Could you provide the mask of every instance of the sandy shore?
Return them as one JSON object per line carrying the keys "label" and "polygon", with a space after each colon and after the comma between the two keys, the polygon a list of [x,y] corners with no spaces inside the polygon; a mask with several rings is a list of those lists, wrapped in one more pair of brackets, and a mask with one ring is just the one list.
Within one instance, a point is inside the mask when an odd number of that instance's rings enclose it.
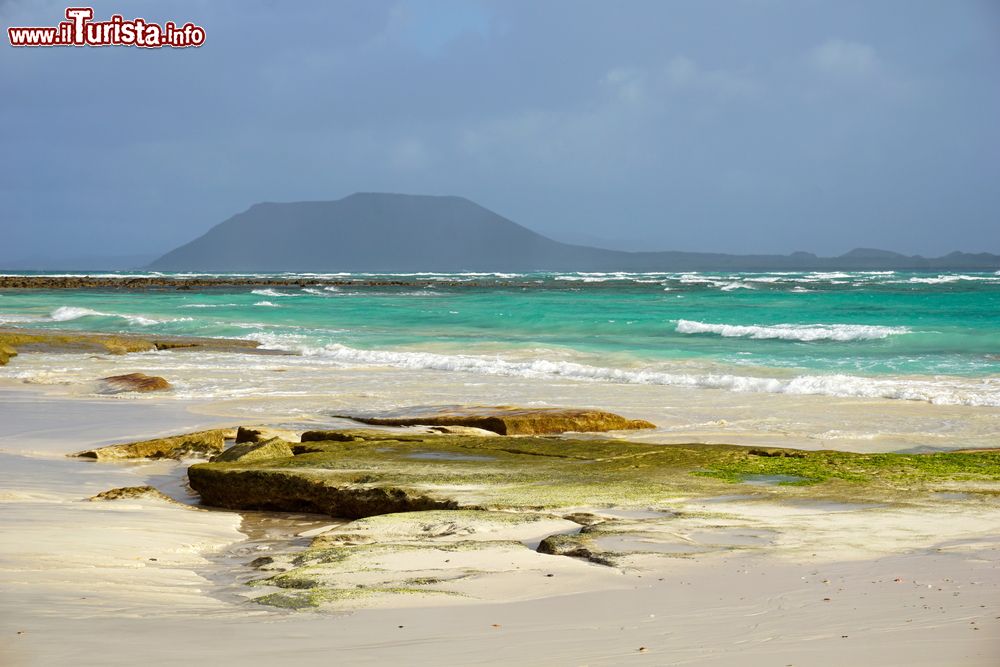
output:
{"label": "sandy shore", "polygon": [[13,665],[110,664],[174,664],[194,658],[222,664],[330,664],[445,664],[612,665],[632,663],[702,665],[996,665],[1000,660],[1000,506],[992,500],[894,508],[750,502],[738,495],[707,500],[672,499],[692,517],[669,527],[685,539],[710,542],[735,531],[762,539],[737,549],[643,557],[622,570],[534,552],[510,566],[487,562],[497,573],[470,586],[488,587],[469,599],[413,600],[404,607],[360,608],[347,613],[285,612],[248,602],[244,582],[255,575],[245,564],[259,554],[287,547],[297,533],[313,533],[332,521],[319,517],[205,511],[149,499],[96,504],[83,499],[111,487],[150,484],[183,501],[193,501],[183,482],[185,465],[175,462],[96,463],[65,459],[63,453],[114,441],[231,424],[183,401],[86,399],[46,396],[33,387],[0,391],[0,533],[0,663]]}

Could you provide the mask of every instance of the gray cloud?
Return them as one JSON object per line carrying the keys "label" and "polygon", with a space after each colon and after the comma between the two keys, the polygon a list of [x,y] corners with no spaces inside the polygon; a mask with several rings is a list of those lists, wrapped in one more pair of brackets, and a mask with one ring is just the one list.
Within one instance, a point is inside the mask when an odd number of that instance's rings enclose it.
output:
{"label": "gray cloud", "polygon": [[[1000,127],[1000,92],[994,84],[1000,61],[999,13],[989,3],[861,2],[604,3],[600,2],[395,2],[285,3],[224,1],[99,3],[94,7],[98,18],[117,12],[158,21],[189,20],[206,26],[209,40],[199,50],[2,49],[0,115],[6,159],[0,167],[0,195],[6,242],[0,246],[0,261],[22,256],[151,253],[185,241],[254,202],[338,198],[357,190],[461,194],[555,237],[637,238],[646,247],[745,252],[805,249],[834,254],[862,244],[933,255],[954,249],[1000,251]],[[65,4],[8,1],[0,4],[3,25],[55,24]]]}

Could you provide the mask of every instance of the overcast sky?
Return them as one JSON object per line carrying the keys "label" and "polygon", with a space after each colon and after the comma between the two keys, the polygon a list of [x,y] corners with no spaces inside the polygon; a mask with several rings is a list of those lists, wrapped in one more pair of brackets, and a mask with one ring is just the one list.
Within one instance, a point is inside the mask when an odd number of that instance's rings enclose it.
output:
{"label": "overcast sky", "polygon": [[[813,1],[805,0],[662,1],[332,2],[214,1],[95,2],[98,20],[117,13],[154,21],[196,22],[207,29],[206,45],[196,49],[76,48],[20,49],[0,45],[0,259],[155,253],[183,243],[255,202],[336,199],[359,190],[461,195],[553,238],[659,249],[838,254],[860,245],[935,256],[957,250],[1000,252],[1000,1]],[[56,25],[66,2],[0,0],[0,24]]]}

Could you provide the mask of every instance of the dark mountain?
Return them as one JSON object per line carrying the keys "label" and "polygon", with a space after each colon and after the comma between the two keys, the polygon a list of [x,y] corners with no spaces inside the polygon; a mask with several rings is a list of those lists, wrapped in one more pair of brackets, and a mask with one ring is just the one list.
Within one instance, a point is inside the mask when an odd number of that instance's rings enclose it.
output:
{"label": "dark mountain", "polygon": [[157,271],[298,272],[543,271],[832,270],[836,269],[873,270],[1000,270],[1000,255],[955,253],[939,258],[910,257],[881,250],[857,249],[840,257],[826,258],[803,252],[786,255],[737,255],[679,252],[624,252],[561,243],[531,231],[462,197],[359,193],[334,202],[260,203],[212,228],[207,234],[162,256],[148,267]]}

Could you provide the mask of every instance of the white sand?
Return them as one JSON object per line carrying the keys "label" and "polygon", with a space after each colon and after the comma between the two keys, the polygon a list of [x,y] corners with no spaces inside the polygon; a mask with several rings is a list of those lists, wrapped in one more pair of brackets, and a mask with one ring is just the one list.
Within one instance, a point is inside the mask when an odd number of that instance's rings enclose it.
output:
{"label": "white sand", "polygon": [[641,557],[625,572],[557,556],[522,553],[497,575],[470,582],[470,592],[489,601],[422,600],[415,607],[368,609],[347,614],[279,612],[242,600],[238,580],[247,579],[238,514],[195,510],[156,501],[85,502],[81,499],[111,487],[151,483],[183,499],[183,465],[170,462],[107,464],[64,459],[60,454],[111,441],[218,425],[219,420],[190,412],[182,402],[67,399],[19,389],[0,393],[0,665],[160,665],[199,662],[214,664],[328,664],[725,665],[1000,665],[1000,510],[996,503],[956,503],[889,510],[778,505],[740,500],[689,506],[727,515],[726,519],[698,517],[670,522],[677,539],[709,545],[748,534],[764,537],[743,551],[707,553],[691,558]]}

